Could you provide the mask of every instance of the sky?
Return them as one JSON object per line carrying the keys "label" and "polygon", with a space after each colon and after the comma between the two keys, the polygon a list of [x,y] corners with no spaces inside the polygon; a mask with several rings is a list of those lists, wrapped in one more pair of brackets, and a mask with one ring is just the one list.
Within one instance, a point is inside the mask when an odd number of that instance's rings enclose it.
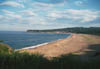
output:
{"label": "sky", "polygon": [[39,29],[55,29],[60,28],[77,27],[100,27],[100,0],[0,0],[0,30],[5,31],[3,30],[10,31],[24,31],[30,29],[34,29],[32,30]]}

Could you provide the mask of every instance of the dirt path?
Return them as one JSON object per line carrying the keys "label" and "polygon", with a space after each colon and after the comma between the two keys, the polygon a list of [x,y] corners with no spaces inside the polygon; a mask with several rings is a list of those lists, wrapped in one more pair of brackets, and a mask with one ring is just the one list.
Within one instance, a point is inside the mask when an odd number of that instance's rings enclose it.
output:
{"label": "dirt path", "polygon": [[[55,42],[50,43],[46,45],[43,45],[43,46],[32,49],[22,50],[20,51],[22,52],[26,51],[24,52],[35,53],[40,53],[44,55],[46,57],[55,57],[59,56],[63,54],[67,54],[71,53],[82,54],[87,51],[88,51],[92,50],[88,48],[93,45],[94,45],[96,48],[98,44],[99,46],[98,47],[100,47],[100,38],[99,36],[88,35],[82,34],[72,34],[72,37],[66,38],[62,40],[59,40]],[[97,48],[99,51],[100,48],[99,49]]]}

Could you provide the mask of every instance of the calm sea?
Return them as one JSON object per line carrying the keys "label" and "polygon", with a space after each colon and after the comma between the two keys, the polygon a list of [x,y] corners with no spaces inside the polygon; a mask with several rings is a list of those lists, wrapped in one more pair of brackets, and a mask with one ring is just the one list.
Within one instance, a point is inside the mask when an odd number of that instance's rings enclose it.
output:
{"label": "calm sea", "polygon": [[26,47],[32,46],[44,43],[54,41],[56,40],[65,38],[69,36],[71,34],[65,34],[61,33],[63,34],[59,33],[60,34],[52,33],[34,33],[22,32],[18,32],[12,31],[14,32],[10,31],[0,31],[0,40],[1,40],[5,41],[2,43],[5,43],[9,45],[10,45],[11,48],[16,49],[20,49]]}

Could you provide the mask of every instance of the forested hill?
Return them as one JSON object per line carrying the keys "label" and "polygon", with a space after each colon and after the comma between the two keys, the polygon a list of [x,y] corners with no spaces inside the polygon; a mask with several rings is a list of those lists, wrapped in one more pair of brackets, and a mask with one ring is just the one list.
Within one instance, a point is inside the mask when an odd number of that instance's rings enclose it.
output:
{"label": "forested hill", "polygon": [[52,32],[63,33],[61,32],[66,33],[80,33],[89,34],[93,34],[100,35],[100,27],[88,27],[90,28],[82,27],[75,27],[71,28],[67,28],[57,29],[43,30],[27,30],[27,32]]}

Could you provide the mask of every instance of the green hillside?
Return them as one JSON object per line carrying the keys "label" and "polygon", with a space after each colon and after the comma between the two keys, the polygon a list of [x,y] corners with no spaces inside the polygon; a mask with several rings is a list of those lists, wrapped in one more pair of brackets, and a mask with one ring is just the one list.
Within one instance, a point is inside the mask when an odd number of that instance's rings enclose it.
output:
{"label": "green hillside", "polygon": [[27,30],[27,32],[60,32],[63,33],[61,32],[68,33],[78,33],[91,34],[100,35],[100,27],[91,27],[87,28],[83,27],[74,27],[72,28],[66,28],[56,29],[44,30]]}

